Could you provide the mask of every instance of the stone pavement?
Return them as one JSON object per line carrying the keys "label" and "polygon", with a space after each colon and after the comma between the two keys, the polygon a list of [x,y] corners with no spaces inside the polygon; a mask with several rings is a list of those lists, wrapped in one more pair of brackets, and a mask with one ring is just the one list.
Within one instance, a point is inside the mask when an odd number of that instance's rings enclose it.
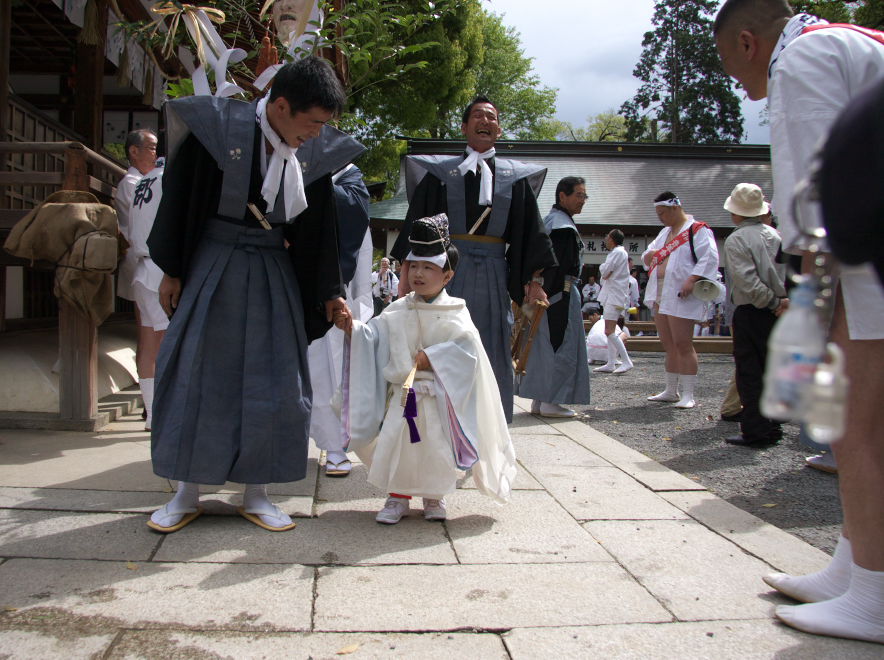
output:
{"label": "stone pavement", "polygon": [[318,453],[314,452],[306,481],[272,487],[277,502],[299,520],[294,532],[267,533],[234,514],[238,487],[206,489],[202,502],[209,513],[174,535],[158,535],[145,525],[149,513],[169,499],[171,485],[150,472],[149,439],[137,417],[128,415],[98,433],[0,430],[0,658],[421,658],[763,658],[882,658],[882,646],[802,634],[771,621],[773,606],[790,601],[769,591],[760,578],[772,569],[807,573],[828,561],[822,552],[715,497],[695,483],[577,421],[550,421],[520,412],[511,427],[521,469],[510,504],[498,508],[467,484],[449,499],[449,521],[427,523],[417,510],[395,527],[381,526],[372,520],[384,497],[366,484],[362,465],[344,480],[320,475]]}

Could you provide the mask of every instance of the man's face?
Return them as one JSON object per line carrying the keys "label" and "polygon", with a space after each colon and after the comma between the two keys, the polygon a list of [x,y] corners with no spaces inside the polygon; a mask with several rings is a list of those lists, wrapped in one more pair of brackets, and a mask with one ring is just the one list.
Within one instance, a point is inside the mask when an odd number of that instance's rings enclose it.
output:
{"label": "man's face", "polygon": [[614,249],[616,246],[616,244],[610,234],[609,234],[605,236],[605,243],[606,247],[609,251]]}
{"label": "man's face", "polygon": [[134,146],[130,147],[129,159],[132,166],[139,170],[142,174],[146,174],[155,168],[157,156],[157,137],[152,134],[146,134],[143,137],[141,146]]}
{"label": "man's face", "polygon": [[574,216],[581,212],[587,197],[585,190],[585,185],[579,184],[574,187],[573,191],[570,195],[566,195],[563,191],[559,193],[559,204],[569,215]]}
{"label": "man's face", "polygon": [[272,10],[272,18],[278,39],[285,45],[289,45],[291,33],[296,30],[298,18],[305,9],[306,0],[278,0],[273,3]]}
{"label": "man's face", "polygon": [[588,283],[589,285],[593,285],[597,282],[596,281],[594,276],[590,276],[588,279]]}
{"label": "man's face", "polygon": [[678,216],[677,209],[680,207],[664,206],[655,206],[655,211],[661,223],[666,226],[671,226],[677,220]]}
{"label": "man's face", "polygon": [[725,73],[739,82],[750,100],[759,100],[767,97],[767,71],[770,52],[762,52],[758,38],[752,33],[746,30],[738,32],[732,30],[723,30],[716,38],[716,45],[722,64]]}
{"label": "man's face", "polygon": [[408,283],[413,291],[425,298],[438,295],[451,278],[453,274],[453,270],[445,271],[440,267],[428,261],[409,261],[408,276]]}
{"label": "man's face", "polygon": [[388,270],[390,266],[389,261],[385,258],[381,260],[380,264],[380,268],[381,272]]}
{"label": "man's face", "polygon": [[292,114],[290,111],[291,107],[285,97],[279,97],[267,105],[267,119],[273,129],[284,141],[289,147],[298,148],[306,141],[319,135],[323,126],[332,119],[333,113],[329,110],[316,106],[304,111]]}
{"label": "man's face", "polygon": [[502,130],[499,124],[497,110],[489,103],[477,103],[472,107],[466,123],[462,124],[462,131],[466,138],[469,146],[479,152],[484,152],[493,147],[496,141],[501,136]]}

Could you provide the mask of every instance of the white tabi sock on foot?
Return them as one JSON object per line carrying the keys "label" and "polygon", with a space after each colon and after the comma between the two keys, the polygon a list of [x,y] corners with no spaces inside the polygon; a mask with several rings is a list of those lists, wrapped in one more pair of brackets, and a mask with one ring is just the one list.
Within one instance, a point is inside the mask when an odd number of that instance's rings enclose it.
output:
{"label": "white tabi sock on foot", "polygon": [[607,362],[601,366],[593,369],[594,372],[603,373],[612,373],[616,367],[615,360],[617,355],[616,350],[612,344],[611,339],[613,335],[609,335],[606,337],[607,341]]}
{"label": "white tabi sock on foot", "polygon": [[664,391],[656,395],[646,397],[650,401],[671,402],[675,402],[679,401],[678,387],[679,383],[679,374],[677,373],[666,372],[666,387]]}
{"label": "white tabi sock on foot", "polygon": [[246,484],[243,497],[243,508],[245,512],[257,515],[266,524],[272,527],[282,527],[292,524],[291,518],[270,502],[266,492],[266,484]]}
{"label": "white tabi sock on foot", "polygon": [[803,576],[793,576],[783,573],[773,573],[763,578],[765,583],[784,594],[799,601],[806,603],[818,602],[832,599],[842,595],[847,591],[850,581],[850,570],[852,563],[852,556],[850,540],[840,535],[832,558],[828,565],[821,571]]}
{"label": "white tabi sock on foot", "polygon": [[681,397],[675,405],[675,408],[687,409],[695,407],[694,394],[694,389],[697,379],[697,375],[679,374],[679,382],[682,392]]}
{"label": "white tabi sock on foot", "polygon": [[850,586],[844,594],[831,600],[795,606],[778,606],[775,611],[775,615],[786,624],[803,631],[811,633],[859,640],[884,644],[884,571],[870,571],[852,563],[851,568]]}
{"label": "white tabi sock on foot", "polygon": [[152,420],[152,407],[154,395],[154,378],[145,378],[143,379],[139,379],[139,384],[141,391],[144,404],[144,408],[146,413],[145,426],[145,430],[151,430]]}
{"label": "white tabi sock on foot", "polygon": [[627,352],[624,344],[617,331],[608,336],[608,342],[615,354],[620,356],[622,363],[613,373],[621,374],[626,372],[633,368],[633,364]]}
{"label": "white tabi sock on foot", "polygon": [[179,481],[176,495],[166,505],[154,512],[150,517],[153,522],[162,527],[172,527],[182,520],[185,514],[194,512],[198,509],[199,497],[199,484]]}

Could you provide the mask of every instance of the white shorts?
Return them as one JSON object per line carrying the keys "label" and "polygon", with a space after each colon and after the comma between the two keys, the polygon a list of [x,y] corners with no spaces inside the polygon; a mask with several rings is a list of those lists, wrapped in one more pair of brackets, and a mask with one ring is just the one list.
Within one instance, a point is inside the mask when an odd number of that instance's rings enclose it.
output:
{"label": "white shorts", "polygon": [[850,340],[877,340],[884,339],[884,288],[871,264],[862,264],[858,266],[842,266],[840,276],[841,289],[843,296]]}
{"label": "white shorts", "polygon": [[611,320],[616,321],[624,315],[625,309],[624,307],[619,307],[612,305],[605,305],[602,316],[604,320]]}
{"label": "white shorts", "polygon": [[169,325],[169,319],[159,302],[158,292],[149,290],[140,282],[137,281],[132,283],[132,288],[136,304],[140,312],[142,327],[150,327],[155,331],[161,331],[166,330]]}

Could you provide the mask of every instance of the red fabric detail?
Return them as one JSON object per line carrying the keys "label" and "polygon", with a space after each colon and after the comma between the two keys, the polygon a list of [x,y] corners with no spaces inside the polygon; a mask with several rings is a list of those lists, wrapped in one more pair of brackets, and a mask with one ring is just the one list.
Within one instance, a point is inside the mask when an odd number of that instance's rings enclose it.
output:
{"label": "red fabric detail", "polygon": [[707,224],[703,222],[695,222],[662,247],[653,258],[648,270],[649,274],[676,249],[680,247],[689,241],[689,233],[693,230],[694,234],[702,228],[708,228]]}
{"label": "red fabric detail", "polygon": [[830,24],[808,26],[802,30],[802,35],[811,32],[823,29],[832,28],[841,28],[850,29],[861,33],[875,40],[884,45],[884,32],[864,27],[851,24],[835,23]]}
{"label": "red fabric detail", "polygon": [[412,496],[399,494],[395,493],[389,493],[389,496],[408,500],[412,499]]}

